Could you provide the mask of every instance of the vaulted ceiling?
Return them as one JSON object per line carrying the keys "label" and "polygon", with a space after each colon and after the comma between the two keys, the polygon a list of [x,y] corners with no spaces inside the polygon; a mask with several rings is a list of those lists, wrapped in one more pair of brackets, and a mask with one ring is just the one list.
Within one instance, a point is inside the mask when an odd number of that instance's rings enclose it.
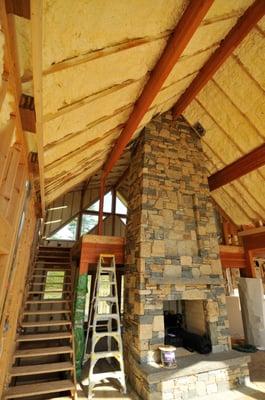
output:
{"label": "vaulted ceiling", "polygon": [[[16,16],[15,21],[20,74],[23,93],[34,96],[37,121],[37,146],[39,158],[43,204],[48,204],[78,184],[101,170],[134,108],[135,102],[143,91],[152,71],[158,62],[172,33],[192,2],[184,0],[115,0],[79,1],[65,0],[32,1],[31,20]],[[182,113],[192,125],[199,121],[207,133],[202,139],[209,175],[219,170],[265,142],[265,103],[264,98],[265,78],[265,44],[264,39],[265,17],[258,21],[250,32]],[[152,102],[131,138],[132,141],[142,128],[158,113],[171,109],[240,18],[254,2],[253,0],[236,0],[232,1],[214,0],[170,73]],[[249,224],[258,219],[265,219],[264,186],[265,166],[213,191],[212,196],[216,201],[237,224]],[[111,179],[114,183],[123,174],[129,163],[129,155],[124,155],[122,160],[114,168]]]}

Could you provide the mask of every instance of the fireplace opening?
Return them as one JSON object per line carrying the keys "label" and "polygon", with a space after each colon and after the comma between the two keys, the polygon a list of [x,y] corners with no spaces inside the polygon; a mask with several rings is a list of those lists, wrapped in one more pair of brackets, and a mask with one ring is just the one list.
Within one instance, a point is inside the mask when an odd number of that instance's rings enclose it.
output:
{"label": "fireplace opening", "polygon": [[179,300],[175,301],[164,301],[163,307],[164,313],[165,344],[172,345],[178,348],[182,347],[191,352],[196,352],[202,354],[209,354],[212,350],[212,346],[208,328],[205,316],[205,301],[201,300]]}

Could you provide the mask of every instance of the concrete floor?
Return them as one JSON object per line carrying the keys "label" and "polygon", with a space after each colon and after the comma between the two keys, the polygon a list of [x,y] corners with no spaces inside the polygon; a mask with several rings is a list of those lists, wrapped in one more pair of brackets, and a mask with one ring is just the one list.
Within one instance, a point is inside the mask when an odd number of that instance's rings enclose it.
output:
{"label": "concrete floor", "polygon": [[[199,400],[225,400],[248,400],[265,400],[265,351],[259,351],[259,352],[252,354],[250,366],[250,382],[244,387],[240,387],[235,390],[210,396],[204,397],[200,397]],[[95,393],[94,398],[100,400],[107,399],[120,400],[124,399],[131,400],[140,400],[129,388],[128,395],[124,395],[119,392],[118,388],[111,384],[104,384],[97,386],[94,392]],[[85,393],[79,385],[78,387],[78,399],[87,400],[87,393]]]}

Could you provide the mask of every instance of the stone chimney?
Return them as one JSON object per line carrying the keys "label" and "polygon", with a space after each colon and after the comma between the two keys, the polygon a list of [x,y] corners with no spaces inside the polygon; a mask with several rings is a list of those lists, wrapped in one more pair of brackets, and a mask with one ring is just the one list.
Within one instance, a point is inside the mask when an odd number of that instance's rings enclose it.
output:
{"label": "stone chimney", "polygon": [[125,306],[124,319],[125,333],[124,337],[127,366],[132,359],[141,365],[152,361],[159,345],[164,343],[164,328],[163,305],[165,301],[180,300],[200,300],[204,302],[205,321],[212,342],[213,352],[222,352],[230,349],[224,287],[222,275],[213,209],[210,198],[204,156],[199,138],[194,130],[182,119],[172,120],[170,112],[156,117],[144,128],[136,142],[132,152],[130,180],[129,209],[126,244],[127,260],[125,283]]}

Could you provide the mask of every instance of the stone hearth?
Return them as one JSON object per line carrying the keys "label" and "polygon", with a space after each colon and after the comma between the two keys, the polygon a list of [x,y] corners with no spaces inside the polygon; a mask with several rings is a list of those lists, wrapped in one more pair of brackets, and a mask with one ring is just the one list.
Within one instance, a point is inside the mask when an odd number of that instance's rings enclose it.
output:
{"label": "stone hearth", "polygon": [[[157,386],[148,383],[146,367],[158,361],[158,346],[164,343],[164,326],[163,305],[165,301],[190,300],[202,300],[204,304],[205,321],[212,343],[213,353],[223,353],[228,355],[231,349],[225,300],[225,296],[213,210],[210,199],[204,158],[199,137],[184,120],[172,121],[171,114],[167,113],[152,120],[142,132],[136,143],[132,152],[130,181],[129,208],[126,243],[127,263],[125,285],[124,335],[125,359],[128,375],[133,385],[144,399],[154,399],[154,391],[158,390]],[[157,399],[186,398],[184,392],[180,391],[182,397],[162,396],[163,391],[160,387]],[[238,373],[238,377],[246,375],[246,368]]]}

